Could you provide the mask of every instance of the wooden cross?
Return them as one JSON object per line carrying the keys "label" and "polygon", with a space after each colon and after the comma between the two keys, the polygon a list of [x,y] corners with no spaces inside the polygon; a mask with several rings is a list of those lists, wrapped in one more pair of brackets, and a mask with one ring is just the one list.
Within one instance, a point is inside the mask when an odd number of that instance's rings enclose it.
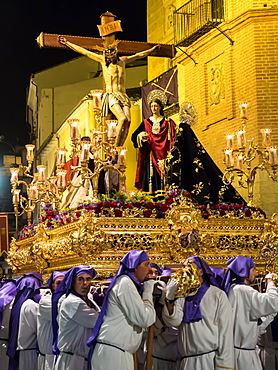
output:
{"label": "wooden cross", "polygon": [[[115,21],[116,16],[109,12],[107,12],[101,15],[101,25],[98,27],[100,32],[101,38],[86,37],[54,34],[49,34],[41,32],[37,39],[37,43],[41,48],[43,47],[68,49],[67,46],[61,44],[58,40],[58,36],[64,36],[68,41],[93,51],[99,51],[102,49],[107,47],[116,41],[118,43],[117,48],[119,54],[126,55],[131,55],[151,48],[158,43],[151,43],[131,41],[121,40],[115,40],[115,32],[122,31],[119,20]],[[160,44],[160,49],[153,52],[150,56],[155,56],[173,58],[175,54],[175,49],[174,45]]]}

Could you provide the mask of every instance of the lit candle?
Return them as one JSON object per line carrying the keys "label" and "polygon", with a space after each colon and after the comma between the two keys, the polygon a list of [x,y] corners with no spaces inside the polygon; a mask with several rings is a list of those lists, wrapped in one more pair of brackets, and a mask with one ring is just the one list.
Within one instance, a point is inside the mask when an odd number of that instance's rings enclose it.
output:
{"label": "lit candle", "polygon": [[57,160],[56,164],[59,166],[63,166],[66,162],[66,155],[67,149],[63,148],[59,148],[58,150],[57,148]]}
{"label": "lit candle", "polygon": [[232,152],[234,152],[230,149],[226,149],[225,152],[225,163],[227,167],[233,167],[234,165],[234,159],[232,155]]}
{"label": "lit candle", "polygon": [[106,122],[108,126],[108,138],[115,138],[116,136],[116,128],[118,121],[116,120],[106,120]]}
{"label": "lit candle", "polygon": [[38,190],[36,185],[31,185],[29,189],[28,194],[30,200],[34,200],[38,198]]}
{"label": "lit candle", "polygon": [[88,161],[89,159],[89,154],[91,146],[91,143],[88,141],[82,141],[81,144],[81,152],[79,158],[80,156],[80,161]]}
{"label": "lit candle", "polygon": [[25,145],[26,150],[27,148],[26,158],[28,163],[33,161],[34,159],[34,151],[35,145],[30,144],[26,144],[28,145]]}
{"label": "lit candle", "polygon": [[73,139],[77,139],[79,135],[78,128],[79,119],[69,119],[68,122],[70,126],[70,138]]}
{"label": "lit candle", "polygon": [[37,168],[39,172],[38,173],[38,181],[45,181],[45,174],[46,166],[42,165],[38,165]]}
{"label": "lit candle", "polygon": [[269,161],[268,161],[271,166],[276,166],[278,163],[277,152],[277,148],[275,147],[270,147],[268,152],[269,154]]}
{"label": "lit candle", "polygon": [[119,165],[126,165],[126,154],[127,148],[120,148],[118,161]]}
{"label": "lit candle", "polygon": [[236,132],[237,140],[237,144],[239,148],[245,147],[245,130],[240,130]]}
{"label": "lit candle", "polygon": [[19,168],[10,168],[11,175],[10,182],[13,183],[18,181],[18,178]]}
{"label": "lit candle", "polygon": [[59,188],[64,187],[66,187],[67,183],[67,177],[66,179],[67,173],[67,171],[65,170],[61,170],[63,171],[58,171],[56,175],[57,175],[57,185]]}
{"label": "lit candle", "polygon": [[12,202],[14,205],[18,205],[20,200],[20,194],[21,190],[19,189],[14,189],[13,192]]}
{"label": "lit candle", "polygon": [[262,146],[265,147],[269,147],[271,144],[271,139],[270,135],[272,130],[267,128],[265,129],[261,129],[260,132],[262,133],[263,139]]}
{"label": "lit candle", "polygon": [[243,159],[244,159],[242,155],[243,154],[238,154],[236,157],[237,167],[240,169],[244,168],[243,167]]}
{"label": "lit candle", "polygon": [[91,105],[93,110],[96,109],[101,109],[102,103],[102,97],[103,91],[101,90],[91,90],[90,93],[92,97]]}
{"label": "lit candle", "polygon": [[232,149],[233,147],[233,143],[234,135],[232,134],[228,134],[230,135],[226,135],[226,148],[228,149]]}
{"label": "lit candle", "polygon": [[242,103],[239,105],[240,111],[240,118],[245,120],[248,119],[247,114],[247,109],[248,103],[244,102],[246,103]]}

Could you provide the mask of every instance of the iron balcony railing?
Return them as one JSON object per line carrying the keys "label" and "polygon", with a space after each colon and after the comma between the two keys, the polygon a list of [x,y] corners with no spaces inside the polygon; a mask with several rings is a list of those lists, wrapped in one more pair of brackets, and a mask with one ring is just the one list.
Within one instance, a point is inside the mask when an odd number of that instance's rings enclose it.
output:
{"label": "iron balcony railing", "polygon": [[191,44],[203,35],[224,21],[224,7],[223,0],[191,0],[181,7],[174,12],[174,18],[175,46],[188,46]]}

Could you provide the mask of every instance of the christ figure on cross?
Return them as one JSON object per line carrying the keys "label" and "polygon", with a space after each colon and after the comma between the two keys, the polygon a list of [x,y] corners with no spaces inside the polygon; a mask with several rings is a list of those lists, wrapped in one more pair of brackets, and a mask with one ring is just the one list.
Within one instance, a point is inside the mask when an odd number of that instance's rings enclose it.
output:
{"label": "christ figure on cross", "polygon": [[116,145],[122,147],[127,137],[131,119],[130,114],[130,102],[125,89],[126,82],[125,81],[125,65],[137,59],[143,58],[149,55],[154,51],[159,49],[161,45],[156,45],[148,50],[142,51],[132,55],[119,57],[116,44],[113,44],[107,47],[102,54],[98,54],[70,42],[63,36],[58,36],[58,40],[61,44],[65,45],[73,50],[90,58],[102,64],[103,76],[106,90],[102,99],[102,116],[104,117],[108,115],[109,111],[112,112],[118,121],[116,139]]}

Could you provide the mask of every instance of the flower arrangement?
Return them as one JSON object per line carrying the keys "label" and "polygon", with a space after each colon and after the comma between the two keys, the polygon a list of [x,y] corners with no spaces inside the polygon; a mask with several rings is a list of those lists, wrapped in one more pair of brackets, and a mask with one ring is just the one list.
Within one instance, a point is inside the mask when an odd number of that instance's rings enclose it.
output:
{"label": "flower arrangement", "polygon": [[221,203],[223,204],[207,205],[200,205],[201,214],[204,219],[213,218],[247,218],[251,219],[266,218],[266,214],[262,209],[251,206],[248,206],[244,204],[233,204]]}
{"label": "flower arrangement", "polygon": [[184,190],[176,189],[178,190],[171,190],[164,197],[160,196],[159,200],[141,192],[138,192],[130,197],[126,193],[120,192],[116,193],[112,198],[105,195],[100,195],[100,201],[95,203],[83,203],[72,209],[65,209],[59,213],[53,210],[52,204],[46,204],[43,209],[43,215],[36,223],[26,226],[21,230],[19,239],[24,239],[36,234],[36,227],[39,223],[43,222],[49,230],[69,223],[78,220],[81,216],[83,212],[93,213],[95,217],[123,217],[128,216],[150,218],[165,218],[168,210],[175,204],[177,204],[179,196],[184,196],[188,198],[198,206],[204,219],[221,217],[226,218],[234,217],[245,218],[266,218],[265,214],[261,209],[253,207],[249,207],[243,204],[235,204],[197,205],[196,201],[192,198],[190,193]]}

